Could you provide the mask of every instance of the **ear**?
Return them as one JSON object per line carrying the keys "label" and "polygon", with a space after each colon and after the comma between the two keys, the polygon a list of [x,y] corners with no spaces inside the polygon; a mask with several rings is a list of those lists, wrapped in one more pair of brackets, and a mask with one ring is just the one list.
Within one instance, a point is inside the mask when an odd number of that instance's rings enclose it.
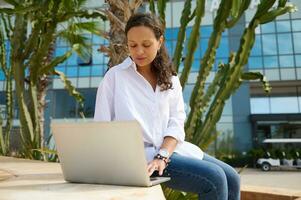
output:
{"label": "ear", "polygon": [[162,34],[159,39],[159,47],[158,51],[160,49],[162,44],[163,44],[164,40],[164,38]]}

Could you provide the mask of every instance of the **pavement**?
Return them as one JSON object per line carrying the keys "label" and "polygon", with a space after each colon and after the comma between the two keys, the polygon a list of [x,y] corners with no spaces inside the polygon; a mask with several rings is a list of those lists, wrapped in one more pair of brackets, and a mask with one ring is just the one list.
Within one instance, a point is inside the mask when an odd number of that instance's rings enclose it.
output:
{"label": "pavement", "polygon": [[249,199],[253,200],[272,199],[296,199],[301,197],[301,170],[274,170],[266,172],[262,171],[259,169],[246,168],[240,173],[241,177],[241,183],[242,199],[248,200]]}

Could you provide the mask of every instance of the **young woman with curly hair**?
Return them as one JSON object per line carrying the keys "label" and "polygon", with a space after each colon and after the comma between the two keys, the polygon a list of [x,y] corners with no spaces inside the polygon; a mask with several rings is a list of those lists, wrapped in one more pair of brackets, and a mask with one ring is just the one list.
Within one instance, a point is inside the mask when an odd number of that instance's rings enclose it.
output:
{"label": "young woman with curly hair", "polygon": [[164,184],[171,188],[189,192],[197,193],[201,199],[211,200],[238,200],[240,197],[240,184],[239,177],[235,170],[230,166],[204,153],[196,146],[185,141],[184,123],[186,116],[184,109],[184,104],[181,85],[178,77],[172,66],[172,64],[164,44],[164,28],[157,17],[151,14],[134,14],[128,21],[125,30],[128,46],[130,56],[120,64],[111,68],[105,75],[98,89],[96,103],[94,121],[101,121],[126,120],[137,120],[142,127],[146,158],[148,162],[148,171],[149,175],[169,175],[172,179]]}

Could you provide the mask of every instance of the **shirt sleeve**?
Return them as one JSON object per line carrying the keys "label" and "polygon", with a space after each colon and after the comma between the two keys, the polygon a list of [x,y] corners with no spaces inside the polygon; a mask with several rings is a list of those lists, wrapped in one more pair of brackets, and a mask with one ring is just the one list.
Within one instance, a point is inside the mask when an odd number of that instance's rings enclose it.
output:
{"label": "shirt sleeve", "polygon": [[170,105],[170,115],[167,128],[165,132],[163,134],[164,137],[169,136],[173,137],[177,139],[178,143],[183,143],[185,138],[184,123],[185,123],[186,115],[184,108],[184,103],[182,91],[182,88],[178,77],[176,75],[175,80],[173,83],[173,94],[171,98]]}
{"label": "shirt sleeve", "polygon": [[94,117],[94,121],[112,121],[114,118],[114,94],[114,81],[112,78],[112,74],[109,73],[109,70],[106,75],[105,75],[98,88],[96,98],[95,108]]}

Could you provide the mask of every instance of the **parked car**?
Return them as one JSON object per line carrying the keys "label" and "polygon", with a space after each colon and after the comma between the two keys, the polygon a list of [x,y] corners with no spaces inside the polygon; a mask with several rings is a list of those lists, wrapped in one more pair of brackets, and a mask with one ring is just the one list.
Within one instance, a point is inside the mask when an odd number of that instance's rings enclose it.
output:
{"label": "parked car", "polygon": [[[295,150],[293,157],[295,158],[291,158],[291,156],[287,156],[285,152],[286,151],[282,151],[282,158],[272,158],[269,152],[267,150],[266,154],[266,158],[259,158],[256,163],[260,166],[263,171],[268,171],[272,169],[301,169],[301,161],[300,152],[296,151]],[[284,139],[266,139],[262,142],[265,144],[291,144],[300,143],[301,145],[301,139],[290,138],[286,138]]]}

